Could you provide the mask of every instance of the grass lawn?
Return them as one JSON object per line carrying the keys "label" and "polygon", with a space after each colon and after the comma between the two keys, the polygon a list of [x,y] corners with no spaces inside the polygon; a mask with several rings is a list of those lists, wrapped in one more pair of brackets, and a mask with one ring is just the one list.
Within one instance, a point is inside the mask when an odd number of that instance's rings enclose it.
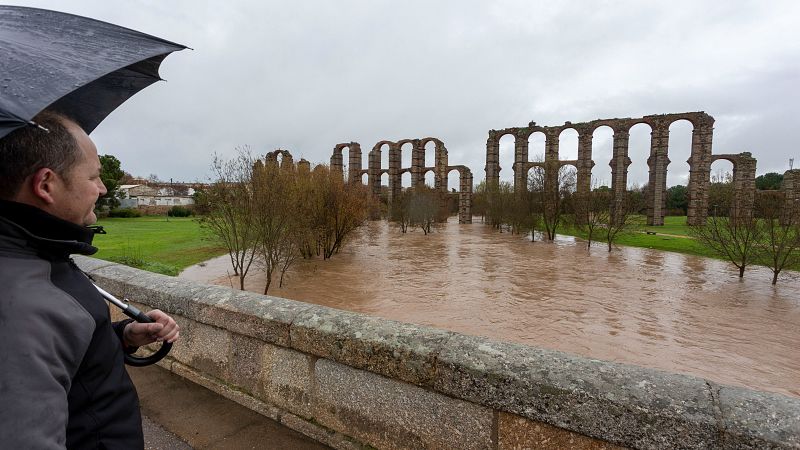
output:
{"label": "grass lawn", "polygon": [[207,234],[194,218],[171,218],[167,220],[165,216],[148,216],[137,218],[106,218],[97,222],[108,232],[104,235],[95,235],[93,244],[100,249],[94,256],[101,259],[120,263],[158,273],[176,276],[183,268],[226,253],[225,249],[216,245],[207,238]]}
{"label": "grass lawn", "polygon": [[648,226],[644,227],[644,231],[651,231],[660,234],[687,236],[690,228],[686,224],[687,216],[667,216],[664,218],[665,224],[662,226]]}
{"label": "grass lawn", "polygon": [[[666,216],[664,226],[645,226],[633,232],[620,235],[614,244],[618,245],[633,246],[694,255],[718,259],[727,261],[727,259],[711,251],[689,236],[690,227],[686,223],[686,216]],[[557,230],[558,234],[575,236],[586,239],[586,233],[569,226],[562,226]],[[604,236],[597,231],[592,240],[605,245]],[[800,266],[787,265],[785,268],[789,270],[800,270]],[[646,234],[651,231],[656,234]]]}
{"label": "grass lawn", "polygon": [[[665,226],[645,226],[632,232],[619,235],[615,243],[621,245],[649,248],[667,251],[691,254],[709,257],[719,258],[689,236],[689,228],[686,224],[686,216],[667,216],[665,220]],[[561,226],[556,232],[560,234],[575,236],[586,239],[586,233],[569,226]],[[596,230],[593,240],[601,243],[605,242],[602,230]],[[649,232],[656,234],[647,234]]]}

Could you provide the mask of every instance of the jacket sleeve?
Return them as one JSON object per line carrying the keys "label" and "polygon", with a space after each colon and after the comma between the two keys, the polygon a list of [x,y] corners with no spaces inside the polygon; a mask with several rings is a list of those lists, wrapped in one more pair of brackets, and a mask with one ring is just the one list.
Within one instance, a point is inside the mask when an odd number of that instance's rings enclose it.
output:
{"label": "jacket sleeve", "polygon": [[126,344],[123,337],[123,333],[126,326],[135,321],[129,318],[124,320],[112,323],[112,327],[117,337],[122,345],[123,351],[127,354],[132,354],[136,352],[139,347],[131,347]]}
{"label": "jacket sleeve", "polygon": [[30,266],[0,273],[0,286],[5,286],[0,295],[0,441],[4,448],[25,449],[60,449],[65,447],[68,416],[68,392],[93,335],[95,323],[90,314],[73,298],[48,282],[49,264],[41,261],[17,261],[17,263]]}

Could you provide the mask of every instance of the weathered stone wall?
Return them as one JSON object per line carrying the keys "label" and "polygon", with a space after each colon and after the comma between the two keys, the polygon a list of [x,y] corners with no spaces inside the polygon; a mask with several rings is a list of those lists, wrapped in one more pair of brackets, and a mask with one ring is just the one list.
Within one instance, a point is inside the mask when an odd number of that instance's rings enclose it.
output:
{"label": "weathered stone wall", "polygon": [[174,315],[182,328],[182,338],[162,365],[170,370],[338,449],[380,448],[489,449],[554,448],[800,448],[800,399],[716,384],[708,380],[585,358],[548,350],[500,342],[282,299],[190,282],[80,256],[76,260],[104,289],[148,308],[159,308]]}
{"label": "weathered stone wall", "polygon": [[[336,144],[331,157],[331,168],[343,174],[343,150],[348,148],[349,154],[348,180],[354,180],[356,176],[360,184],[363,173],[368,175],[368,185],[375,197],[381,194],[381,176],[385,173],[389,175],[389,207],[402,190],[402,175],[408,172],[411,176],[411,187],[425,185],[425,176],[427,172],[434,172],[434,189],[443,194],[447,193],[447,176],[451,170],[458,170],[460,177],[459,223],[471,223],[472,172],[465,166],[448,166],[448,150],[442,141],[432,136],[420,139],[404,139],[396,142],[386,140],[378,141],[368,155],[368,169],[362,169],[361,149],[359,144],[355,142]],[[430,143],[434,143],[434,166],[425,167],[425,158],[426,146]],[[411,166],[402,168],[402,148],[407,145],[411,147]],[[440,195],[440,215],[446,220],[447,201],[445,195]],[[381,167],[382,151],[388,151],[388,168]]]}
{"label": "weathered stone wall", "polygon": [[[577,194],[582,195],[590,190],[592,168],[595,164],[592,158],[592,135],[597,128],[607,126],[613,130],[613,153],[609,164],[611,168],[611,190],[617,202],[621,202],[627,189],[628,169],[632,162],[628,153],[630,128],[642,122],[651,128],[650,154],[647,160],[649,171],[646,200],[648,225],[663,225],[666,212],[667,189],[666,184],[668,167],[671,161],[668,156],[670,123],[680,120],[687,120],[693,125],[691,154],[687,162],[689,166],[687,223],[691,225],[704,224],[707,217],[710,170],[712,161],[719,158],[712,155],[712,144],[714,118],[702,111],[671,114],[650,115],[639,118],[625,118],[601,119],[580,123],[567,122],[560,126],[539,126],[534,122],[530,122],[527,127],[515,127],[489,131],[486,147],[486,180],[488,184],[499,184],[501,168],[499,162],[499,140],[507,134],[515,138],[514,187],[517,192],[525,189],[528,170],[537,165],[528,160],[528,139],[533,133],[540,132],[545,135],[545,153],[543,162],[548,167],[560,167],[564,164],[574,165],[577,170]],[[739,172],[738,186],[752,189],[736,189],[736,205],[750,205],[754,196],[755,161],[748,152],[738,155],[720,155],[726,159],[731,159]],[[559,135],[568,128],[578,132],[578,159],[574,161],[559,161]],[[550,175],[545,183],[545,190],[550,191],[557,189],[555,176]],[[742,166],[736,166],[740,160]]]}

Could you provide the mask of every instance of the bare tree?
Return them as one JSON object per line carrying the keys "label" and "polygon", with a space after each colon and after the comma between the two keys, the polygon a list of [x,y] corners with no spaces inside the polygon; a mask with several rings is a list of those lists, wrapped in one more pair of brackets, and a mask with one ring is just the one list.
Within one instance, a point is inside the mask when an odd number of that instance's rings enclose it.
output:
{"label": "bare tree", "polygon": [[[704,225],[690,226],[690,235],[700,243],[708,248],[718,255],[727,259],[738,268],[740,279],[744,276],[745,268],[756,259],[757,246],[761,236],[761,228],[752,214],[742,215],[735,217],[728,215],[719,216],[713,213]],[[730,208],[724,209],[729,212]]]}
{"label": "bare tree", "polygon": [[540,218],[539,222],[546,235],[547,240],[553,241],[565,210],[567,200],[575,190],[576,182],[576,169],[571,166],[560,166],[559,161],[546,161],[529,171],[527,185],[531,195],[532,206],[531,212],[537,214]]}
{"label": "bare tree", "polygon": [[644,197],[637,192],[629,192],[625,191],[620,198],[616,198],[612,195],[611,203],[612,207],[609,213],[605,228],[605,239],[608,247],[608,251],[611,252],[614,243],[621,235],[632,232],[641,227],[644,223],[644,218],[638,213],[642,208],[642,198]]}
{"label": "bare tree", "polygon": [[276,271],[281,271],[281,285],[286,271],[299,254],[299,247],[297,247],[295,230],[297,226],[296,205],[297,200],[295,179],[296,175],[294,167],[287,166],[279,167],[276,161],[269,161],[265,164],[258,160],[254,166],[252,177],[252,188],[254,195],[254,213],[259,237],[258,244],[259,261],[264,271],[265,281],[264,294],[267,294],[272,283],[273,275]]}
{"label": "bare tree", "polygon": [[426,186],[419,186],[411,190],[408,205],[410,220],[411,224],[421,229],[425,235],[429,234],[439,214],[439,193],[433,189]]}
{"label": "bare tree", "polygon": [[489,225],[501,231],[504,224],[510,224],[509,216],[512,210],[515,195],[513,185],[507,182],[501,182],[497,184],[489,183],[485,184],[486,190],[484,194],[486,201],[485,210]]}
{"label": "bare tree", "polygon": [[610,220],[611,209],[612,205],[612,197],[610,189],[605,186],[598,186],[597,182],[593,179],[591,191],[574,196],[575,204],[575,226],[580,230],[586,233],[587,237],[587,249],[590,248],[596,234],[605,231]]}
{"label": "bare tree", "polygon": [[411,209],[410,211],[411,193],[407,190],[403,190],[398,195],[393,198],[389,216],[389,220],[398,225],[400,229],[401,233],[406,233],[411,224]]}
{"label": "bare tree", "polygon": [[786,193],[781,191],[761,191],[756,203],[756,213],[759,217],[758,222],[761,229],[762,238],[758,243],[757,257],[760,262],[770,268],[773,273],[772,282],[774,286],[777,282],[778,276],[784,268],[800,265],[800,214],[798,205],[786,205]]}
{"label": "bare tree", "polygon": [[254,159],[247,148],[240,148],[235,158],[228,162],[215,153],[212,164],[213,182],[198,198],[199,207],[205,212],[201,219],[201,223],[222,246],[227,249],[235,275],[239,277],[239,288],[244,290],[245,279],[253,262],[258,242],[258,235],[254,216],[251,212],[254,205],[252,188],[250,184]]}
{"label": "bare tree", "polygon": [[316,227],[324,259],[329,259],[333,254],[338,253],[347,237],[367,220],[370,209],[371,198],[366,186],[356,183],[344,183],[341,177],[331,176],[330,169],[326,166],[320,165],[315,167],[312,173],[315,188],[320,194],[319,198],[321,208],[317,209],[314,222]]}

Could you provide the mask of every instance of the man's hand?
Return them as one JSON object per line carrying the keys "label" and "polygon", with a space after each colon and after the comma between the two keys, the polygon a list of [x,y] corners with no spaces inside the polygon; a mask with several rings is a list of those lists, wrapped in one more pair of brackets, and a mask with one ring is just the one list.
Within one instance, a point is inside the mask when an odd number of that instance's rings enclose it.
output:
{"label": "man's hand", "polygon": [[130,347],[140,347],[158,341],[165,341],[173,344],[179,337],[179,327],[175,321],[167,314],[157,309],[146,312],[147,316],[154,320],[154,323],[142,323],[134,322],[127,324],[123,332],[123,339],[125,344]]}

